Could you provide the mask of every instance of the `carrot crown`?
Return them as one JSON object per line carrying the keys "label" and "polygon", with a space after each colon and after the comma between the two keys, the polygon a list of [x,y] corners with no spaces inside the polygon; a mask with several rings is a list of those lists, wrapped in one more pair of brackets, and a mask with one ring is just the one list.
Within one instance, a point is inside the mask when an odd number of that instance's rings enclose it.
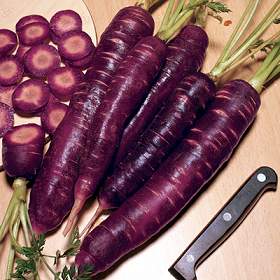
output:
{"label": "carrot crown", "polygon": [[234,69],[242,64],[243,62],[252,57],[258,52],[267,48],[268,47],[272,48],[280,37],[280,32],[276,33],[267,40],[262,40],[261,37],[266,30],[274,23],[279,23],[280,9],[280,0],[277,0],[269,11],[263,19],[257,26],[250,35],[246,38],[242,44],[238,45],[239,40],[246,30],[253,17],[260,0],[251,0],[248,5],[235,29],[216,64],[210,73],[211,78],[216,81],[220,79],[224,74]]}

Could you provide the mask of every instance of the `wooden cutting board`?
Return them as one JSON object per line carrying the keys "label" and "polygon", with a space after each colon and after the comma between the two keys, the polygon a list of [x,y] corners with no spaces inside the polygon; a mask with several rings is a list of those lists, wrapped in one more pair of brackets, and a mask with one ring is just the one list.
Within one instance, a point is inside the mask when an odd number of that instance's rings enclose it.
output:
{"label": "wooden cutting board", "polygon": [[[262,165],[268,165],[274,168],[280,175],[280,124],[278,113],[280,106],[280,98],[279,91],[280,81],[277,81],[265,91],[262,97],[262,105],[257,118],[249,133],[247,133],[238,149],[234,154],[229,164],[222,170],[211,184],[196,200],[177,221],[147,247],[132,255],[108,274],[98,279],[119,280],[132,279],[137,280],[148,279],[173,280],[167,269],[213,216],[240,186],[252,171]],[[273,193],[267,193],[258,204],[242,225],[227,242],[212,255],[198,270],[198,280],[265,280],[263,279],[278,280],[280,273],[280,191]],[[84,0],[88,7],[95,21],[98,38],[117,11],[125,6],[134,4],[134,0]],[[210,39],[210,44],[204,69],[205,72],[209,71],[215,62],[234,26],[225,27],[220,25],[213,19],[209,19],[207,29]],[[234,12],[224,18],[232,20],[233,24],[237,23],[243,9],[248,1],[224,0]],[[60,231],[48,238],[47,251],[53,254],[55,249],[61,248],[65,242]],[[1,218],[7,205],[10,194],[8,187],[5,183],[3,175],[1,175],[0,216]],[[55,1],[55,8],[63,2],[69,8],[86,11],[81,2],[77,0]],[[234,77],[249,78],[254,71],[254,67],[249,64],[234,73]],[[272,4],[273,0],[264,0],[257,14],[256,21],[260,19]],[[6,255],[0,252],[0,279],[4,279],[5,259]],[[29,0],[33,3],[40,3],[37,8],[44,14],[50,1],[36,1]],[[81,224],[84,224],[95,206],[93,205],[83,213]],[[163,13],[163,6],[153,14],[158,25]],[[6,27],[6,19],[2,16],[0,20],[1,26]],[[14,5],[20,5],[24,0],[13,0]],[[41,279],[53,279],[46,276]],[[11,1],[5,4],[10,7]],[[1,16],[2,4],[1,2],[0,11]],[[12,22],[16,21],[9,17]],[[26,13],[22,10],[22,15]]]}

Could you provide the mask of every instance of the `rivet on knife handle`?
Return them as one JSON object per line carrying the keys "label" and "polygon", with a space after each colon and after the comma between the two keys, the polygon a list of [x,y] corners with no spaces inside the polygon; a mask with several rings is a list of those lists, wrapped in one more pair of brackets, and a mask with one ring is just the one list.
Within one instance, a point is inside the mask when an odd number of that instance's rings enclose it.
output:
{"label": "rivet on knife handle", "polygon": [[222,209],[211,221],[197,237],[192,243],[169,269],[170,273],[177,279],[195,280],[196,278],[195,270],[198,265],[224,241],[238,226],[242,222],[264,192],[270,189],[272,190],[276,190],[277,180],[277,175],[274,170],[268,167],[261,167],[254,172],[245,183],[226,204]]}

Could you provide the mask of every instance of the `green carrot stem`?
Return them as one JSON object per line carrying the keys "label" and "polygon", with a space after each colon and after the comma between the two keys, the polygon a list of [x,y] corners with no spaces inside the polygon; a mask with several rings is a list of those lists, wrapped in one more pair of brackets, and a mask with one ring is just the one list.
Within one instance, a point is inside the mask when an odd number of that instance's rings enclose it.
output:
{"label": "green carrot stem", "polygon": [[173,14],[168,23],[167,28],[173,25],[176,21],[178,16],[184,7],[185,4],[185,0],[180,0]]}
{"label": "green carrot stem", "polygon": [[152,7],[161,2],[164,2],[164,0],[141,0],[137,1],[135,5],[138,6],[139,6],[146,10],[147,11],[149,11]]}
{"label": "green carrot stem", "polygon": [[163,31],[166,27],[170,18],[175,2],[175,0],[169,0],[168,6],[163,19],[160,27],[158,32],[159,32]]}
{"label": "green carrot stem", "polygon": [[14,210],[15,206],[17,202],[17,200],[15,196],[15,194],[14,193],[10,201],[4,217],[2,222],[0,226],[0,241],[1,243],[4,238],[7,230],[7,226],[10,222],[10,219]]}
{"label": "green carrot stem", "polygon": [[[11,243],[8,258],[8,260],[6,272],[6,278],[4,279],[11,279],[11,275],[13,271],[14,263],[15,253],[15,249],[14,249],[12,244]],[[20,223],[20,219],[18,217],[17,220],[13,227],[12,232],[12,234],[15,239],[17,239],[19,230]]]}
{"label": "green carrot stem", "polygon": [[225,61],[229,58],[230,54],[236,46],[237,43],[241,37],[244,33],[252,19],[260,1],[261,0],[250,0],[250,1],[240,19],[224,49],[215,66]]}
{"label": "green carrot stem", "polygon": [[173,39],[177,34],[186,24],[189,19],[191,19],[193,12],[192,10],[187,12],[169,29],[168,29],[165,31],[158,33],[158,37],[162,40],[165,41],[169,41]]}
{"label": "green carrot stem", "polygon": [[42,257],[40,258],[49,271],[55,276],[55,280],[57,276],[57,274],[51,267],[43,256],[42,253],[40,256]]}
{"label": "green carrot stem", "polygon": [[[241,65],[261,50],[267,46],[274,43],[274,40],[277,40],[280,36],[280,31],[279,31],[270,38],[263,42],[261,45],[256,48],[251,50],[248,54],[241,59],[234,63],[223,72],[221,76],[219,75],[215,77],[217,81],[217,79],[236,68]],[[264,68],[259,69],[257,73],[254,75],[258,75],[260,71],[264,71],[261,69],[266,69],[265,66],[266,68],[269,64],[267,63],[264,67]]]}
{"label": "green carrot stem", "polygon": [[30,238],[29,233],[28,223],[27,222],[24,209],[25,206],[23,205],[26,203],[22,202],[20,208],[20,218],[23,230],[25,242],[26,246],[29,247],[31,246]]}
{"label": "green carrot stem", "polygon": [[208,10],[206,6],[204,5],[203,5],[199,7],[195,10],[195,25],[199,26],[203,28],[205,28],[206,24],[206,20],[208,15]]}
{"label": "green carrot stem", "polygon": [[278,0],[273,6],[270,10],[266,16],[262,21],[245,41],[229,58],[225,61],[220,63],[214,67],[210,73],[210,76],[214,77],[216,81],[217,77],[221,77],[226,69],[243,57],[243,56],[248,50],[252,44],[256,42],[259,38],[268,28],[273,22],[280,14],[280,9],[277,8],[280,4],[280,0]]}
{"label": "green carrot stem", "polygon": [[12,246],[17,250],[15,251],[19,251],[21,247],[21,245],[17,242],[17,238],[14,237],[13,232],[13,228],[16,222],[19,218],[19,214],[20,204],[18,204],[20,203],[16,204],[15,208],[10,221],[9,228],[11,242]]}
{"label": "green carrot stem", "polygon": [[[263,19],[254,30],[248,37],[247,40],[251,39],[252,37],[256,36],[257,33],[266,22],[270,22],[269,26],[270,25],[272,21],[278,17],[280,13],[279,14],[280,9],[279,4],[280,4],[280,0],[277,0],[269,11]],[[238,48],[243,48],[246,43],[246,40],[245,42]]]}
{"label": "green carrot stem", "polygon": [[270,82],[272,80],[277,77],[280,73],[280,65],[278,65],[270,75],[267,80],[266,83]]}
{"label": "green carrot stem", "polygon": [[280,62],[280,43],[279,41],[267,56],[262,65],[260,69],[249,82],[259,93],[261,93],[264,85],[267,81],[267,80],[273,72],[278,66]]}
{"label": "green carrot stem", "polygon": [[190,1],[188,5],[185,5],[184,1],[180,0],[175,10],[174,5],[175,1],[174,0],[170,0],[168,7],[165,14],[164,18],[157,34],[157,37],[167,42],[173,39],[188,22],[191,18],[194,13],[195,9],[209,2],[209,0],[194,0]]}
{"label": "green carrot stem", "polygon": [[26,202],[27,192],[27,180],[23,178],[18,178],[14,180],[13,186],[15,193],[16,196],[18,200]]}

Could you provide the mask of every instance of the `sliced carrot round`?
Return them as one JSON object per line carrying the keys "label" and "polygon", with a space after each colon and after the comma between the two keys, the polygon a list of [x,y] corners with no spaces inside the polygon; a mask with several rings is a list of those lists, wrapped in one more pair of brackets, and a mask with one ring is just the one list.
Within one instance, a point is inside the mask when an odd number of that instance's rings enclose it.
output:
{"label": "sliced carrot round", "polygon": [[50,28],[51,30],[58,38],[71,31],[82,31],[82,20],[78,13],[72,10],[63,10],[58,12],[51,18],[50,23]]}
{"label": "sliced carrot round", "polygon": [[21,44],[29,46],[41,44],[47,42],[50,38],[49,25],[45,23],[39,22],[34,22],[36,23],[31,23],[24,26],[18,31],[18,34],[19,40]]}
{"label": "sliced carrot round", "polygon": [[15,49],[17,45],[17,38],[15,33],[7,29],[0,29],[0,56],[8,55],[12,54]]}
{"label": "sliced carrot round", "polygon": [[42,81],[38,80],[31,79],[23,82],[16,88],[12,97],[13,106],[16,112],[22,115],[27,115],[27,116],[36,114],[42,111],[43,109],[48,103],[50,96],[50,91],[48,85]]}
{"label": "sliced carrot round", "polygon": [[52,135],[56,132],[55,131],[65,116],[67,112],[68,108],[68,106],[62,103],[58,102],[53,102],[55,103],[49,103],[41,115],[41,123],[43,128],[48,134]]}
{"label": "sliced carrot round", "polygon": [[48,76],[48,83],[51,90],[55,97],[62,101],[68,101],[70,100],[72,95],[75,91],[80,83],[84,80],[84,75],[81,70],[70,68],[72,67],[61,67],[51,72]]}
{"label": "sliced carrot round", "polygon": [[83,58],[87,56],[93,51],[94,47],[94,46],[90,37],[87,33],[80,31],[72,31],[62,36],[62,37],[59,42],[58,47],[59,53],[65,58],[69,60],[78,60]]}
{"label": "sliced carrot round", "polygon": [[59,54],[56,49],[52,46],[48,45],[39,45],[31,48],[26,54],[24,58],[24,64],[26,68],[30,73],[33,76],[37,78],[44,78],[52,71],[60,66],[61,59],[60,58]]}
{"label": "sliced carrot round", "polygon": [[13,85],[21,81],[23,74],[24,70],[22,64],[20,63],[16,57],[12,56],[11,57],[7,57],[0,59],[0,85],[4,86],[8,86]]}

